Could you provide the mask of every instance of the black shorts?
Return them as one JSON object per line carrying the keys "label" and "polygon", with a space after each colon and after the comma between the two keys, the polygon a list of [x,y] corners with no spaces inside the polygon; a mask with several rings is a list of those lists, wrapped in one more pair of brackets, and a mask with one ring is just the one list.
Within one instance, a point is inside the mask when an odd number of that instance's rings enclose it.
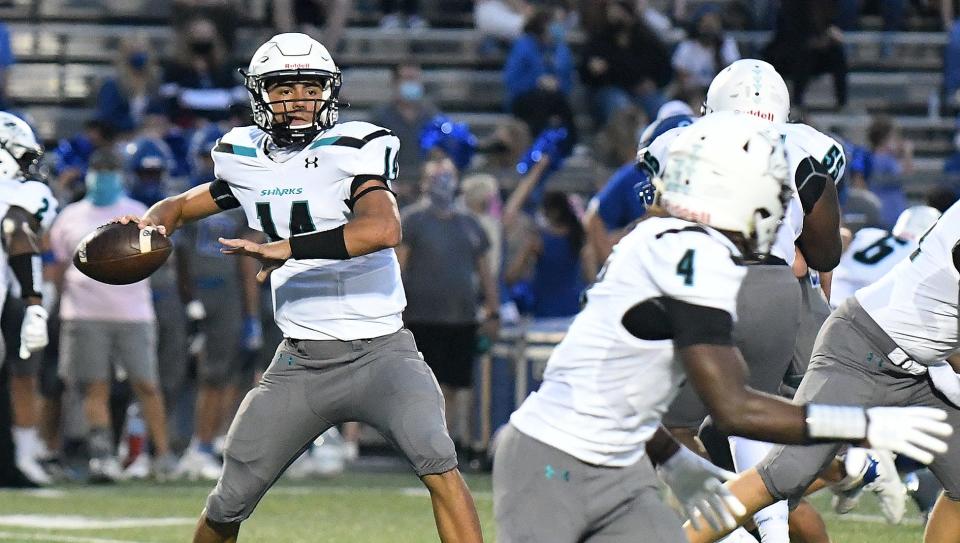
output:
{"label": "black shorts", "polygon": [[429,365],[440,384],[456,388],[468,388],[472,386],[473,364],[476,351],[478,326],[474,324],[442,324],[406,323],[406,327],[413,333],[417,346],[425,361]]}

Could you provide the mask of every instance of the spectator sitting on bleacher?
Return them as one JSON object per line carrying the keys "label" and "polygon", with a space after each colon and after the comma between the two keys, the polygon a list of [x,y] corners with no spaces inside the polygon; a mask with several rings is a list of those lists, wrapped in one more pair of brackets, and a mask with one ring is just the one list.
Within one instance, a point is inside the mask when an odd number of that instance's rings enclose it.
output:
{"label": "spectator sitting on bleacher", "polygon": [[670,58],[667,48],[643,20],[639,18],[634,8],[634,2],[629,0],[612,0],[607,3],[605,21],[599,32],[590,35],[584,49],[581,77],[590,92],[596,123],[601,126],[619,110],[632,104],[642,108],[649,118],[654,118],[660,105],[665,101],[659,89],[669,83],[671,76]]}
{"label": "spectator sitting on bleacher", "polygon": [[719,8],[711,3],[701,7],[691,19],[689,36],[677,46],[672,58],[676,81],[681,91],[690,90],[704,92],[720,69],[731,64],[741,58],[736,42],[731,36],[724,34]]}
{"label": "spectator sitting on bleacher", "polygon": [[417,192],[416,186],[423,159],[417,144],[423,129],[438,113],[436,107],[425,95],[422,70],[419,65],[411,63],[402,63],[395,66],[392,71],[394,95],[393,100],[378,107],[371,112],[370,122],[392,130],[402,143],[397,161],[399,168],[399,176],[393,188],[409,203]]}
{"label": "spectator sitting on bleacher", "polygon": [[329,52],[338,52],[348,22],[348,18],[353,4],[352,0],[272,0],[272,12],[271,17],[274,29],[277,33],[294,32],[302,32],[322,40]]}
{"label": "spectator sitting on bleacher", "polygon": [[571,135],[570,146],[575,140],[575,126],[569,98],[573,85],[574,64],[572,54],[565,40],[565,27],[562,21],[557,20],[557,15],[548,10],[538,8],[524,26],[524,35],[513,44],[504,68],[504,81],[509,111],[528,124],[531,133],[537,134],[549,127],[564,126]]}
{"label": "spectator sitting on bleacher", "polygon": [[192,126],[198,117],[217,121],[229,118],[231,107],[247,101],[247,94],[234,68],[229,62],[223,40],[212,20],[196,17],[177,30],[176,45],[178,52],[176,59],[164,65],[163,84],[160,89],[161,95],[170,101],[170,115],[176,123],[185,126]]}
{"label": "spectator sitting on bleacher", "polygon": [[55,176],[51,184],[51,188],[59,202],[65,205],[83,198],[86,188],[84,181],[90,156],[97,150],[111,148],[114,144],[114,132],[111,125],[99,120],[94,119],[85,122],[83,132],[72,137],[61,139],[56,148],[51,154],[54,158],[53,171]]}
{"label": "spectator sitting on bleacher", "polygon": [[7,101],[7,80],[8,70],[16,62],[11,47],[9,29],[5,23],[0,22],[0,110],[5,110],[9,108]]}
{"label": "spectator sitting on bleacher", "polygon": [[380,29],[400,29],[421,30],[428,26],[427,21],[419,15],[420,8],[419,4],[419,0],[380,0],[383,16],[380,22]]}
{"label": "spectator sitting on bleacher", "polygon": [[864,151],[862,159],[858,156],[851,164],[850,169],[854,187],[868,187],[882,201],[881,220],[884,229],[888,229],[892,227],[900,213],[905,210],[908,204],[902,185],[904,178],[913,174],[913,143],[903,137],[891,118],[886,115],[878,115],[873,118],[868,130],[869,151]]}
{"label": "spectator sitting on bleacher", "polygon": [[124,41],[120,47],[114,62],[116,75],[103,81],[97,94],[96,115],[97,119],[112,126],[117,133],[129,133],[135,130],[142,122],[148,105],[158,92],[160,80],[160,72],[155,58],[150,52],[147,44],[135,41]]}
{"label": "spectator sitting on bleacher", "polygon": [[847,101],[847,63],[840,30],[832,24],[834,7],[830,0],[782,0],[773,39],[766,47],[764,57],[782,74],[793,81],[794,87],[791,97],[794,104],[799,107],[804,107],[806,87],[814,76],[827,73],[832,75],[837,108],[845,108]]}
{"label": "spectator sitting on bleacher", "polygon": [[521,36],[528,16],[532,14],[532,8],[529,3],[524,0],[476,0],[474,14],[474,23],[476,28],[483,36],[506,42],[511,42]]}

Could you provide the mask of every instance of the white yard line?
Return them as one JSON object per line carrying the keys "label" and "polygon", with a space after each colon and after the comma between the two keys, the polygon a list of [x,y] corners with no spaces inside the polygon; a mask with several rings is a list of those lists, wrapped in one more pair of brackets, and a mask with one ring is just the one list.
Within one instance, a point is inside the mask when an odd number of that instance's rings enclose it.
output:
{"label": "white yard line", "polygon": [[0,526],[27,528],[70,530],[113,529],[191,525],[195,523],[195,519],[183,517],[171,517],[157,518],[145,517],[141,518],[135,517],[96,517],[76,515],[17,514],[11,515],[0,515]]}
{"label": "white yard line", "polygon": [[[855,513],[849,513],[842,515],[832,513],[820,512],[825,519],[840,520],[869,523],[882,524],[889,524],[882,515],[875,515]],[[921,518],[917,517],[909,517],[903,519],[900,525],[907,526],[921,526],[923,523]]]}
{"label": "white yard line", "polygon": [[47,535],[33,534],[22,532],[0,532],[0,540],[21,541],[31,541],[51,543],[144,543],[140,541],[98,538],[60,535]]}

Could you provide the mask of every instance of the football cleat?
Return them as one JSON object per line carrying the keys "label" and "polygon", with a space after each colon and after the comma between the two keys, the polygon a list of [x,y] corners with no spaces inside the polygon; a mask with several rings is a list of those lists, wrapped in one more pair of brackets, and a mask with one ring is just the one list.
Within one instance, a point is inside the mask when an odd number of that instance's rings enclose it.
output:
{"label": "football cleat", "polygon": [[856,507],[864,490],[870,491],[877,495],[885,519],[892,524],[898,524],[903,520],[907,495],[907,489],[900,479],[894,463],[893,455],[887,451],[850,448],[844,460],[844,466],[848,474],[847,482],[834,487],[833,509],[839,514],[846,514]]}

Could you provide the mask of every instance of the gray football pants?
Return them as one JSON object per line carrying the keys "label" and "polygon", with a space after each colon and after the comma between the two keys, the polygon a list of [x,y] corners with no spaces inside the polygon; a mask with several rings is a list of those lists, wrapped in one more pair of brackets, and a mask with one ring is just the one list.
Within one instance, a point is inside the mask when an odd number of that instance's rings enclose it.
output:
{"label": "gray football pants", "polygon": [[[759,391],[776,394],[793,357],[795,342],[801,319],[801,291],[800,286],[790,267],[785,265],[750,265],[737,297],[737,320],[734,330],[734,339],[749,368],[748,385]],[[663,418],[664,427],[699,428],[707,414],[707,410],[691,383],[685,381]]]}
{"label": "gray football pants", "polygon": [[494,509],[499,543],[682,543],[686,541],[679,518],[660,498],[658,480],[648,458],[644,457],[635,465],[622,468],[596,466],[584,463],[572,456],[523,434],[510,424],[503,431],[496,450],[493,475]]}
{"label": "gray football pants", "polygon": [[[955,428],[960,427],[960,409],[947,402],[932,385],[927,375],[917,376],[904,373],[886,355],[898,347],[853,298],[848,298],[825,322],[817,338],[810,364],[793,401],[798,404],[813,403],[838,405],[889,406],[928,406],[944,409],[948,414],[948,423]],[[757,467],[767,489],[774,498],[797,500],[843,445],[835,443],[805,446],[777,446]],[[948,440],[949,452],[936,458],[930,466],[951,499],[960,499],[960,433],[955,432]]]}
{"label": "gray football pants", "polygon": [[286,339],[279,347],[260,384],[246,395],[228,432],[224,456],[224,468],[217,485],[208,498],[206,516],[217,523],[238,522],[248,518],[261,498],[294,459],[319,435],[334,425],[352,420],[370,424],[404,454],[419,476],[444,473],[457,467],[456,452],[445,427],[443,399],[434,375],[419,355],[412,334],[404,328],[393,334],[367,340],[341,341],[307,341]]}

